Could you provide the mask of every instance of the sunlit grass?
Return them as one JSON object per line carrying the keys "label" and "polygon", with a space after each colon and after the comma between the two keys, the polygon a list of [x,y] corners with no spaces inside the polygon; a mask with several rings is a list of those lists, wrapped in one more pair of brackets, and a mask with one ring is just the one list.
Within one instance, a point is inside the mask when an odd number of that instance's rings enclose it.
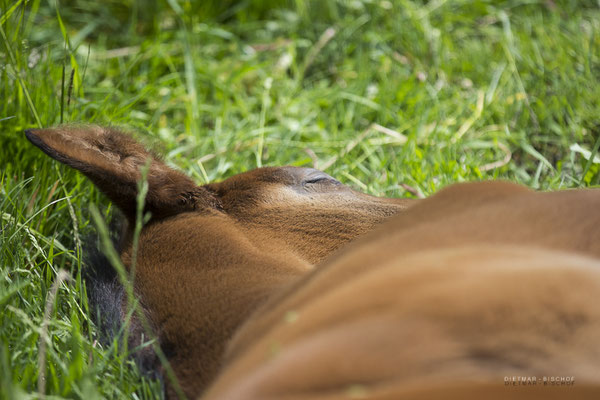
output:
{"label": "sunlit grass", "polygon": [[[320,167],[347,184],[376,195],[397,196],[429,195],[448,183],[470,180],[509,179],[541,190],[598,185],[600,162],[588,162],[597,151],[600,108],[600,9],[595,1],[445,1],[309,0],[248,2],[169,2],[16,1],[0,0],[0,303],[0,398],[37,398],[41,343],[46,340],[42,392],[56,397],[83,398],[158,397],[160,384],[145,380],[115,341],[112,346],[99,344],[96,328],[91,322],[81,277],[81,239],[94,230],[88,204],[96,204],[109,215],[112,207],[85,178],[48,158],[26,141],[23,129],[67,122],[88,122],[123,126],[165,155],[166,162],[203,183],[263,165],[303,165]],[[57,293],[49,308],[46,304],[54,284]],[[57,273],[63,269],[68,278],[57,285]],[[49,310],[46,329],[42,329],[45,311]]]}

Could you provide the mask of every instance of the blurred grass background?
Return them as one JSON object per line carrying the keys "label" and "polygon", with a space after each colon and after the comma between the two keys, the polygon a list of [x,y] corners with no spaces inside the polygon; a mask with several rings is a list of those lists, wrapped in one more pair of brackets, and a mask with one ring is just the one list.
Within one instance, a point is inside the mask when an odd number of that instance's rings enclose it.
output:
{"label": "blurred grass background", "polygon": [[359,190],[382,196],[428,195],[453,182],[486,179],[508,179],[541,190],[598,185],[600,160],[596,157],[600,108],[600,1],[541,0],[517,1],[469,0],[344,0],[182,1],[0,0],[0,365],[0,399],[39,398],[160,398],[160,384],[142,377],[116,340],[110,347],[98,344],[96,327],[91,323],[80,272],[82,237],[93,230],[87,205],[96,203],[110,216],[112,207],[89,182],[76,173],[50,160],[25,140],[23,129],[73,122],[87,122],[123,126],[164,155],[167,162],[205,183],[263,165],[314,165]]}

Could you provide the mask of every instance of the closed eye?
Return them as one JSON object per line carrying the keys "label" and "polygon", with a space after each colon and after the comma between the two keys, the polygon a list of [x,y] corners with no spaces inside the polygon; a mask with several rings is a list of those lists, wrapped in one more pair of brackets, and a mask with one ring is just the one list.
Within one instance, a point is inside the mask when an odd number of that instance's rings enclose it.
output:
{"label": "closed eye", "polygon": [[340,185],[341,183],[335,179],[329,176],[329,175],[324,174],[322,175],[315,176],[305,180],[303,183],[306,184],[316,184],[318,183],[323,184],[327,184]]}
{"label": "closed eye", "polygon": [[312,184],[326,181],[330,180],[329,178],[325,177],[318,177],[314,178],[307,180],[304,181],[305,184]]}

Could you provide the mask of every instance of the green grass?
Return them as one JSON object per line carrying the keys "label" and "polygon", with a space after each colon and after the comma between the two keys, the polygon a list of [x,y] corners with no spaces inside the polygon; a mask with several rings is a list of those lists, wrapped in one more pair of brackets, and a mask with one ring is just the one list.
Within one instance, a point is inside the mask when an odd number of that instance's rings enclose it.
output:
{"label": "green grass", "polygon": [[[599,185],[600,163],[587,161],[597,150],[600,121],[600,7],[598,1],[494,1],[324,0],[208,2],[88,1],[14,1],[0,0],[0,299],[0,399],[37,398],[42,391],[50,398],[159,398],[159,384],[144,379],[116,341],[111,347],[98,344],[96,327],[91,323],[80,273],[81,239],[94,230],[88,206],[95,203],[110,216],[112,207],[84,177],[50,160],[25,140],[23,129],[67,122],[88,122],[124,126],[165,155],[166,161],[204,183],[263,165],[302,165],[319,167],[351,186],[376,195],[413,196],[405,188],[427,195],[452,182],[487,179],[507,179],[543,190]],[[68,272],[62,284],[57,279],[60,270]],[[44,379],[38,387],[41,365]],[[40,343],[47,348],[40,358]]]}

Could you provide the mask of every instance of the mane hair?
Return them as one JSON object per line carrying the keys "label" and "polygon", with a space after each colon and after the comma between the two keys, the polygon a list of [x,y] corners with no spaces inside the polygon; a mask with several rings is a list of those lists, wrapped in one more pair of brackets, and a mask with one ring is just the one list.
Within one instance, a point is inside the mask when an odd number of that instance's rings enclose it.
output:
{"label": "mane hair", "polygon": [[[83,250],[84,257],[83,262],[82,277],[85,283],[89,309],[92,320],[98,329],[98,341],[104,346],[109,346],[115,341],[119,341],[122,345],[127,331],[129,357],[133,358],[142,374],[152,379],[163,381],[160,371],[160,362],[153,349],[149,344],[150,339],[145,332],[135,311],[128,322],[123,306],[127,301],[126,291],[118,276],[117,272],[101,248],[100,237],[96,232],[84,239]],[[123,248],[126,220],[118,213],[109,222],[109,233],[112,245],[117,253],[121,252]]]}

